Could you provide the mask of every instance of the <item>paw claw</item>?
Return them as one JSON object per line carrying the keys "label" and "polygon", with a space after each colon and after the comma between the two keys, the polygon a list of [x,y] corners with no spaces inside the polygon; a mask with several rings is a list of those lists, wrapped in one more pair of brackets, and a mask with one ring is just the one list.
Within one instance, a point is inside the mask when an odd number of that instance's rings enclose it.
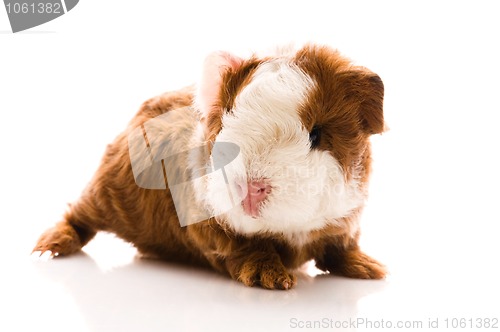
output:
{"label": "paw claw", "polygon": [[336,263],[325,265],[327,266],[319,265],[322,267],[326,267],[327,270],[334,274],[335,274],[351,278],[362,279],[383,279],[387,273],[386,267],[371,257],[359,251],[354,251],[348,253],[343,256],[341,261]]}
{"label": "paw claw", "polygon": [[238,278],[238,280],[247,286],[259,285],[264,288],[269,289],[287,290],[292,288],[295,284],[296,279],[294,275],[290,273],[282,266],[276,266],[267,264],[262,266],[249,266],[243,269]]}
{"label": "paw claw", "polygon": [[61,229],[57,227],[47,230],[40,238],[37,244],[33,250],[32,253],[39,251],[41,256],[48,251],[51,253],[50,257],[55,257],[61,255],[68,255],[77,251],[81,249],[81,245],[78,236],[74,230],[70,229]]}

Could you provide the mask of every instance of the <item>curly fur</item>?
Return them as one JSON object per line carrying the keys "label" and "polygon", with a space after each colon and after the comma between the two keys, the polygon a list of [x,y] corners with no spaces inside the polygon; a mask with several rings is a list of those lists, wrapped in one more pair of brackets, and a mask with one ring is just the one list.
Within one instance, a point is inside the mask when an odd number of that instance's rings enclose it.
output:
{"label": "curly fur", "polygon": [[[297,281],[292,271],[313,258],[318,268],[335,274],[356,278],[376,279],[385,277],[385,267],[361,252],[358,245],[359,231],[358,223],[366,197],[371,161],[369,136],[383,131],[383,84],[379,77],[365,68],[354,66],[337,52],[327,47],[308,45],[297,51],[243,60],[222,51],[208,58],[200,86],[167,93],[146,101],[124,131],[108,146],[98,170],[78,201],[72,204],[60,222],[41,236],[34,250],[69,256],[90,242],[97,231],[109,231],[134,244],[141,253],[169,260],[209,267],[226,274],[248,286],[257,285],[271,289],[290,289]],[[128,136],[146,122],[170,111],[176,120],[157,129],[157,137],[168,135],[175,143],[173,148],[182,151],[191,146],[222,141],[237,143],[241,147],[242,166],[234,170],[234,176],[268,179],[274,188],[262,206],[259,217],[247,216],[240,205],[228,212],[218,207],[217,180],[209,177],[193,186],[193,195],[187,198],[187,209],[216,212],[216,216],[181,228],[170,189],[157,190],[140,188],[135,181],[130,159]],[[206,161],[198,155],[188,155],[177,160],[184,169],[203,173]],[[322,129],[318,147],[310,148],[309,133],[314,127]],[[313,185],[321,189],[316,193],[308,189]]]}

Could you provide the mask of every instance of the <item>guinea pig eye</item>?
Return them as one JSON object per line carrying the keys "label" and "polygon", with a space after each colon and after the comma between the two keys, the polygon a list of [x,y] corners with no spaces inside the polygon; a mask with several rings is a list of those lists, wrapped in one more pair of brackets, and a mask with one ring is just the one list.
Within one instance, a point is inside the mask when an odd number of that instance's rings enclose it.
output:
{"label": "guinea pig eye", "polygon": [[315,125],[309,134],[309,138],[311,145],[311,149],[317,148],[320,142],[321,134],[321,128],[320,128],[316,126]]}

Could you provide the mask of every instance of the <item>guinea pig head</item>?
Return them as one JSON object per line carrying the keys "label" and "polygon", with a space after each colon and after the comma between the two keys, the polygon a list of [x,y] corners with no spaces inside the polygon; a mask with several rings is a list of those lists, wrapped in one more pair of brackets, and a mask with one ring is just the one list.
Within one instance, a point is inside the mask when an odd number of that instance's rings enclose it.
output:
{"label": "guinea pig head", "polygon": [[[204,73],[198,88],[195,104],[201,115],[200,135],[205,142],[217,143],[230,142],[238,146],[238,161],[221,176],[209,175],[195,187],[198,198],[214,215],[238,232],[246,234],[260,233],[301,234],[335,223],[361,207],[364,203],[370,166],[370,153],[369,136],[384,131],[383,108],[383,83],[379,77],[365,68],[354,66],[336,51],[329,48],[309,45],[299,50],[261,58],[242,59],[223,52],[214,53],[207,58]],[[230,186],[234,206],[229,206],[219,198],[224,186]]]}

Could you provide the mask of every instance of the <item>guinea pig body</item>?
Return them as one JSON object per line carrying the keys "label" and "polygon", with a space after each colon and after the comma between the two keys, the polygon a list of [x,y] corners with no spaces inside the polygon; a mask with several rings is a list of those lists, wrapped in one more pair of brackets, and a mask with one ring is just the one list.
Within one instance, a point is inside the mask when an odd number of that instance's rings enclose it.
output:
{"label": "guinea pig body", "polygon": [[[297,282],[292,271],[313,258],[318,268],[335,274],[356,278],[376,279],[384,277],[386,268],[359,250],[359,218],[366,198],[371,159],[369,136],[383,131],[383,84],[378,76],[364,68],[352,66],[349,61],[330,48],[310,45],[296,51],[283,52],[271,56],[242,59],[221,51],[207,58],[203,75],[197,89],[190,87],[153,98],[144,103],[125,131],[109,145],[98,170],[79,200],[70,206],[62,221],[42,234],[34,251],[51,251],[53,255],[67,255],[78,251],[99,231],[109,231],[134,244],[141,253],[165,259],[210,267],[250,286],[257,285],[272,289],[289,289]],[[156,172],[144,171],[153,164],[147,159],[153,155],[160,156],[156,164]],[[229,165],[217,163],[221,160],[232,161]]]}

